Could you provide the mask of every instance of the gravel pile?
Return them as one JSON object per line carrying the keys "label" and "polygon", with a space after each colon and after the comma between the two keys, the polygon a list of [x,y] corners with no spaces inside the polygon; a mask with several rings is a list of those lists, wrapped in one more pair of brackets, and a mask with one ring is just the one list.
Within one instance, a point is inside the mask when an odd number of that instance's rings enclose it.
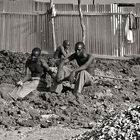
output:
{"label": "gravel pile", "polygon": [[131,107],[127,110],[123,112],[118,115],[117,114],[114,118],[110,118],[106,120],[102,120],[99,122],[97,122],[96,127],[94,130],[85,133],[80,136],[75,136],[77,137],[72,138],[72,140],[139,140],[140,138],[140,106],[133,106],[135,107]]}
{"label": "gravel pile", "polygon": [[[131,105],[135,104],[136,105],[140,103],[140,94],[139,96],[140,88],[140,80],[138,79],[132,82],[120,80],[116,80],[107,78],[98,78],[97,76],[97,81],[94,86],[90,87],[85,87],[80,97],[81,101],[80,103],[73,94],[71,88],[65,87],[63,92],[59,95],[45,91],[35,91],[25,98],[21,100],[14,102],[7,102],[0,98],[0,126],[8,128],[16,128],[24,126],[30,127],[33,126],[48,127],[54,125],[59,125],[59,124],[73,128],[77,128],[81,127],[91,129],[95,127],[99,120],[106,120],[109,118],[114,117],[123,110],[127,109]],[[8,51],[1,51],[0,54],[0,92],[11,87],[7,84],[13,84],[17,81],[24,76],[24,69],[25,63],[29,54],[15,53]],[[110,76],[116,78],[126,78],[136,77],[133,72],[132,67],[139,65],[139,61],[134,59],[129,61],[125,61],[113,60],[115,61],[98,59],[97,60],[95,65],[96,67],[95,73],[102,76]],[[46,59],[46,56],[41,56]],[[45,80],[49,81],[48,79]]]}
{"label": "gravel pile", "polygon": [[58,123],[62,120],[61,116],[55,115],[48,107],[47,103],[39,98],[35,99],[37,97],[39,97],[39,92],[36,92],[34,97],[32,98],[31,96],[30,101],[31,102],[26,101],[29,99],[22,100],[24,101],[6,102],[5,100],[1,99],[0,100],[0,124],[1,128],[6,128],[9,130],[13,129],[17,129],[24,126],[25,127],[33,127],[37,126],[42,128],[46,128],[50,126],[54,126],[60,124]]}
{"label": "gravel pile", "polygon": [[2,50],[4,51],[0,51],[0,83],[4,83],[15,84],[15,82],[22,78],[24,75],[24,71],[26,60],[29,55],[29,54],[18,53],[14,53],[9,51]]}

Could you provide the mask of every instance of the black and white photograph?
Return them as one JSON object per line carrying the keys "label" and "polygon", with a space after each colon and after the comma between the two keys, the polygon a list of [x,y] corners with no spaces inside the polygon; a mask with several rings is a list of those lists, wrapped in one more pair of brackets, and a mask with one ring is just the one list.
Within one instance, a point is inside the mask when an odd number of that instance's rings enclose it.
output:
{"label": "black and white photograph", "polygon": [[140,140],[140,0],[0,0],[0,140]]}

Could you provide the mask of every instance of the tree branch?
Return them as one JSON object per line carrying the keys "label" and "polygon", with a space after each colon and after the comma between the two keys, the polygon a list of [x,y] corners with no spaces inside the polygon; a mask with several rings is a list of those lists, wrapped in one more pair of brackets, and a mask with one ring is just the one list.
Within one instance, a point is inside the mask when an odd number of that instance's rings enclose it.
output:
{"label": "tree branch", "polygon": [[78,0],[78,7],[80,19],[80,22],[82,30],[82,40],[85,45],[86,33],[86,28],[84,23],[82,10],[81,7],[81,0]]}

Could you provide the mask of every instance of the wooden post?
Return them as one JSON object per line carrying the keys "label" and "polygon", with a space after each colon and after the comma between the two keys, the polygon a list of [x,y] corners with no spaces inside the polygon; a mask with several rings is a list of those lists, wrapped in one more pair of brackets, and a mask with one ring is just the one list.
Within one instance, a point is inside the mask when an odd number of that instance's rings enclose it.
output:
{"label": "wooden post", "polygon": [[[6,20],[6,15],[3,15],[2,18],[2,40],[1,44],[3,49],[7,49],[4,47],[6,46],[5,33],[6,29],[5,31],[6,28],[6,26],[5,23],[6,25],[5,18]],[[1,12],[5,12],[5,8],[6,10],[5,6],[6,8],[6,2],[8,2],[3,0],[3,11]]]}
{"label": "wooden post", "polygon": [[85,45],[86,33],[86,28],[84,23],[82,10],[81,7],[81,0],[78,0],[78,7],[80,19],[80,22],[82,30],[82,40]]}
{"label": "wooden post", "polygon": [[[52,45],[54,46],[52,46],[55,51],[56,49],[56,42],[55,29],[55,20],[56,12],[55,5],[53,1],[54,0],[50,0],[50,9],[47,11],[47,10],[44,12],[36,12],[41,15],[45,15],[49,13],[47,12],[49,11],[50,16],[51,20],[50,18],[51,28],[51,32],[53,43]],[[45,3],[49,1],[47,0],[33,0],[36,2],[41,2]]]}
{"label": "wooden post", "polygon": [[50,8],[52,12],[51,13],[51,17],[52,31],[53,45],[54,50],[56,50],[56,43],[55,30],[55,23],[54,18],[56,13],[55,12],[55,6],[53,2],[53,0],[50,0]]}

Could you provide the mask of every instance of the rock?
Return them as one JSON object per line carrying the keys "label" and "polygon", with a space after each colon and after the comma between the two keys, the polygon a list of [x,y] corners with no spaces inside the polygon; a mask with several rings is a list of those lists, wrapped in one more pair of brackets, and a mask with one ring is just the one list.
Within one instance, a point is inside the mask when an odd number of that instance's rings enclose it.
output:
{"label": "rock", "polygon": [[40,120],[44,120],[55,119],[59,118],[59,116],[54,114],[47,114],[45,115],[41,115],[42,119]]}
{"label": "rock", "polygon": [[52,124],[50,123],[52,122],[42,121],[40,125],[41,128],[47,128],[51,126]]}
{"label": "rock", "polygon": [[28,110],[30,115],[33,119],[38,118],[40,118],[40,114],[39,110],[30,108]]}
{"label": "rock", "polygon": [[10,95],[6,93],[0,92],[0,94],[1,98],[2,98],[7,101],[13,101],[13,99]]}
{"label": "rock", "polygon": [[19,126],[30,127],[34,127],[35,125],[35,124],[34,120],[29,120],[31,119],[26,120],[21,118],[17,120],[17,124],[21,125]]}

